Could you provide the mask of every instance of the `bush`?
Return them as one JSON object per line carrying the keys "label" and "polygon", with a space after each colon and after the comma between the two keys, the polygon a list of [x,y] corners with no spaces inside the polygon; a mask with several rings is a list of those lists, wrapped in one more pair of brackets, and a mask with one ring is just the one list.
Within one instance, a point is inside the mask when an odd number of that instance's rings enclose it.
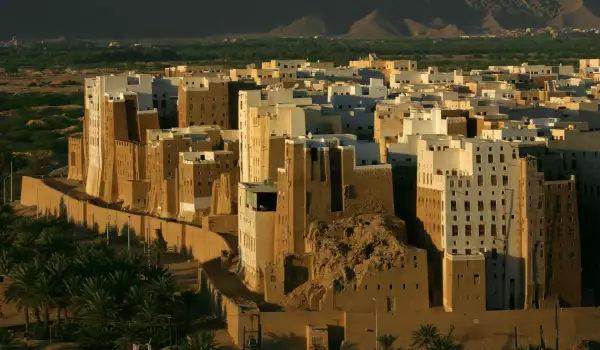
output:
{"label": "bush", "polygon": [[7,139],[11,141],[18,142],[22,142],[24,143],[31,142],[33,132],[29,130],[16,130],[7,134]]}
{"label": "bush", "polygon": [[69,118],[79,118],[83,116],[84,114],[84,112],[83,108],[79,108],[75,109],[69,109],[64,111],[64,115]]}
{"label": "bush", "polygon": [[42,149],[53,149],[55,141],[58,138],[56,134],[50,131],[44,130],[43,131],[39,131],[33,134],[32,140],[35,147]]}
{"label": "bush", "polygon": [[62,154],[67,154],[68,152],[68,141],[66,137],[62,137],[54,141],[53,150],[55,153]]}
{"label": "bush", "polygon": [[33,339],[34,340],[43,340],[48,339],[48,335],[44,326],[44,324],[40,323],[33,323],[35,324],[30,324],[29,329],[29,338]]}

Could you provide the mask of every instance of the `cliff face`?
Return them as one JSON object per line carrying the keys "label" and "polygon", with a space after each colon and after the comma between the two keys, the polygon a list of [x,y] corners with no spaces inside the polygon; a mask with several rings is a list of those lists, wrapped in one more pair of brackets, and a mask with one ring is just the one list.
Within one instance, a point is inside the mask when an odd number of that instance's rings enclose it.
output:
{"label": "cliff face", "polygon": [[354,2],[343,0],[308,0],[300,2],[287,0],[264,0],[259,3],[236,0],[209,2],[190,0],[174,0],[167,2],[152,0],[130,0],[125,2],[113,0],[96,1],[64,0],[49,1],[43,0],[0,0],[0,33],[8,38],[14,35],[24,38],[46,38],[60,36],[90,38],[131,38],[201,36],[251,34],[261,34],[274,36],[347,35],[351,37],[393,37],[419,35],[444,36],[478,32],[493,32],[501,28],[507,29],[545,26],[591,28],[600,27],[600,1],[596,0],[377,0]]}

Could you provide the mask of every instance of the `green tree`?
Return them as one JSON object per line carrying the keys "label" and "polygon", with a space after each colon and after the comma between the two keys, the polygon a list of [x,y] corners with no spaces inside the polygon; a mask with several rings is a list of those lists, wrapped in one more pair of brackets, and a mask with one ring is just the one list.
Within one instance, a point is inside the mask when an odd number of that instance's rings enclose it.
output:
{"label": "green tree", "polygon": [[167,270],[154,266],[147,266],[141,257],[117,253],[113,248],[97,243],[73,244],[69,227],[61,220],[36,220],[16,219],[10,210],[0,207],[0,273],[9,276],[11,283],[4,293],[7,301],[15,303],[19,310],[25,313],[27,330],[29,330],[31,311],[48,336],[50,316],[53,311],[60,323],[64,313],[64,321],[56,329],[59,336],[79,343],[82,347],[93,348],[129,347],[134,342],[144,342],[151,338],[153,346],[164,347],[172,341],[171,326],[175,327],[182,337],[193,329],[194,322],[202,310],[201,305],[191,292],[178,295],[178,289],[171,274]]}
{"label": "green tree", "polygon": [[31,263],[16,266],[11,272],[10,276],[12,282],[5,291],[5,298],[6,302],[15,302],[18,310],[24,312],[26,327],[26,332],[28,332],[30,323],[29,311],[38,307],[39,305],[39,297],[36,292],[36,281],[38,277],[38,269]]}
{"label": "green tree", "polygon": [[393,345],[399,337],[388,334],[385,334],[378,337],[378,341],[382,350],[391,350],[393,349]]}
{"label": "green tree", "polygon": [[418,348],[424,350],[430,349],[434,342],[435,341],[440,338],[440,334],[439,329],[435,326],[431,324],[424,324],[426,325],[421,325],[418,329],[412,332],[412,347]]}
{"label": "green tree", "polygon": [[215,334],[211,332],[201,332],[195,333],[187,336],[186,342],[184,346],[186,350],[213,350],[217,349],[217,344],[215,338]]}
{"label": "green tree", "polygon": [[461,350],[462,346],[454,341],[450,336],[440,336],[440,337],[434,340],[432,344],[428,349],[431,350]]}
{"label": "green tree", "polygon": [[10,331],[6,328],[0,328],[0,350],[3,350],[16,349],[23,347],[17,339],[13,332]]}

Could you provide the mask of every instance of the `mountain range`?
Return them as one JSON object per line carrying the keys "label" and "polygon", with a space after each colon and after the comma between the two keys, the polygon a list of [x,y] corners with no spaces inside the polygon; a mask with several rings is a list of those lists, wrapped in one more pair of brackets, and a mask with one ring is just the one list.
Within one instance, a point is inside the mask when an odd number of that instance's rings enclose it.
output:
{"label": "mountain range", "polygon": [[71,0],[1,0],[0,5],[0,40],[16,36],[20,38],[47,38],[61,36],[72,38],[136,38],[230,36],[246,34],[289,37],[308,36],[338,36],[352,38],[385,38],[419,36],[449,37],[474,33],[497,33],[504,29],[551,27],[558,28],[600,28],[600,0],[372,0],[368,1],[316,0],[293,1],[289,0],[265,0],[258,2],[231,0],[212,2],[197,0],[130,0],[126,1],[108,0],[99,1]]}

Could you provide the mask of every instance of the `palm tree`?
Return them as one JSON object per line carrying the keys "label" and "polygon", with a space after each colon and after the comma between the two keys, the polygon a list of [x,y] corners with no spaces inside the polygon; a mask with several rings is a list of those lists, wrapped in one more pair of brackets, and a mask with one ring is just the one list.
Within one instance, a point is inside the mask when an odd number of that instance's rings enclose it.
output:
{"label": "palm tree", "polygon": [[0,328],[0,350],[17,349],[21,347],[18,340],[17,339],[14,335],[14,333],[10,331],[6,328]]}
{"label": "palm tree", "polygon": [[438,328],[431,324],[420,325],[419,329],[412,332],[412,347],[418,348],[424,350],[430,349],[433,344],[435,340],[439,339],[441,335]]}
{"label": "palm tree", "polygon": [[462,346],[454,341],[451,337],[447,336],[440,336],[440,337],[434,340],[432,344],[428,349],[433,350],[461,350]]}
{"label": "palm tree", "polygon": [[187,336],[187,340],[185,346],[186,350],[213,350],[217,349],[217,345],[214,333],[210,332],[198,332],[200,333],[195,333],[191,335]]}
{"label": "palm tree", "polygon": [[9,249],[2,249],[0,252],[0,275],[8,275],[13,266],[14,266],[15,262],[10,253]]}
{"label": "palm tree", "polygon": [[65,281],[69,280],[70,274],[71,263],[66,256],[60,253],[53,253],[45,265],[45,273],[49,276],[52,285],[51,296],[53,307],[57,308],[58,321],[60,322],[60,315],[62,310],[66,310],[70,303],[70,296],[67,289],[67,285]]}
{"label": "palm tree", "polygon": [[54,226],[55,227],[47,227],[42,230],[39,236],[36,240],[35,243],[38,249],[42,255],[48,257],[53,253],[64,252],[70,250],[71,246],[71,239],[67,239],[63,233],[62,228]]}
{"label": "palm tree", "polygon": [[174,314],[174,321],[178,328],[183,332],[187,332],[193,324],[207,309],[203,308],[203,302],[200,294],[191,290],[182,291],[176,298],[175,301],[176,308]]}
{"label": "palm tree", "polygon": [[110,292],[104,289],[94,289],[90,287],[84,281],[83,293],[77,299],[78,307],[77,312],[84,320],[101,325],[105,325],[111,323],[116,317],[118,312],[118,308],[113,297]]}
{"label": "palm tree", "polygon": [[37,308],[39,304],[39,297],[36,290],[36,284],[38,276],[38,269],[32,263],[18,265],[13,270],[12,268],[10,276],[12,282],[4,292],[6,302],[15,302],[18,310],[24,312],[26,327],[26,332],[28,332],[30,323],[29,310]]}
{"label": "palm tree", "polygon": [[50,274],[41,264],[41,262],[37,262],[39,274],[34,285],[34,292],[36,296],[38,305],[42,312],[44,327],[46,334],[49,334],[50,328],[50,309],[52,309],[54,305],[53,297],[57,286],[57,280],[53,280]]}
{"label": "palm tree", "polygon": [[399,337],[395,336],[389,334],[380,335],[377,339],[380,345],[383,350],[392,350],[392,347],[394,343],[398,338]]}
{"label": "palm tree", "polygon": [[145,327],[139,323],[135,322],[129,322],[119,327],[118,331],[120,336],[115,342],[118,348],[125,349],[131,349],[132,344],[143,342],[142,333]]}

